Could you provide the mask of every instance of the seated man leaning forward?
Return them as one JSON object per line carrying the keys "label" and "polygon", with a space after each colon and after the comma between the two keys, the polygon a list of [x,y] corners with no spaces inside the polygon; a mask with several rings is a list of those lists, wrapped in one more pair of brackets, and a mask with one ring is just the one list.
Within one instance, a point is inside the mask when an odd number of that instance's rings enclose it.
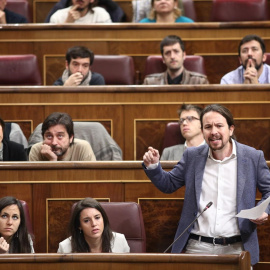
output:
{"label": "seated man leaning forward", "polygon": [[76,46],[69,49],[66,54],[66,68],[60,78],[54,82],[54,85],[65,86],[77,86],[100,85],[105,85],[105,81],[102,75],[98,73],[91,71],[91,66],[94,60],[94,53],[86,47],[80,46]]}
{"label": "seated man leaning forward", "polygon": [[74,139],[74,133],[73,122],[70,116],[66,113],[54,112],[48,116],[45,120],[42,125],[42,130],[43,142],[40,142],[33,145],[29,154],[29,161],[96,161],[96,159],[91,146],[87,141],[78,139]]}
{"label": "seated man leaning forward", "polygon": [[246,35],[241,41],[238,48],[238,53],[239,59],[241,66],[223,76],[221,80],[221,84],[270,84],[270,66],[264,63],[267,57],[265,53],[266,51],[265,45],[263,40],[259,36],[255,35]]}
{"label": "seated man leaning forward", "polygon": [[112,23],[110,15],[104,8],[96,6],[98,1],[96,0],[71,0],[72,4],[70,7],[65,8],[57,10],[51,17],[50,19],[50,23],[62,24],[63,23],[87,24],[98,23]]}
{"label": "seated man leaning forward", "polygon": [[195,147],[203,145],[205,142],[201,128],[200,117],[201,111],[202,113],[202,108],[198,106],[189,104],[183,104],[179,110],[178,110],[180,129],[182,135],[186,140],[184,144],[180,144],[171,146],[164,149],[161,156],[161,160],[180,160],[185,150],[190,147]]}
{"label": "seated man leaning forward", "polygon": [[145,85],[156,85],[179,84],[207,84],[209,83],[206,76],[202,74],[196,72],[192,72],[185,69],[183,64],[186,55],[185,51],[184,44],[180,37],[173,35],[165,37],[161,42],[160,47],[161,54],[163,59],[163,63],[167,66],[166,72],[147,75],[143,83]]}

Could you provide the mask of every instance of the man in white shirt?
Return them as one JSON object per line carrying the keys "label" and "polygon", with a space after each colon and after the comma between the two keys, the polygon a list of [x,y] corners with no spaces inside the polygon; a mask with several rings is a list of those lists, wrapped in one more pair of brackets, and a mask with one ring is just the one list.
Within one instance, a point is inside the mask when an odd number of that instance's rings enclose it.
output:
{"label": "man in white shirt", "polygon": [[58,10],[52,15],[50,19],[50,23],[62,24],[63,23],[89,24],[94,23],[110,23],[112,22],[109,14],[104,8],[100,7],[96,7],[96,0],[72,0],[72,6]]}
{"label": "man in white shirt", "polygon": [[176,234],[176,239],[192,223],[198,214],[202,212],[209,201],[213,202],[212,207],[200,216],[191,228],[183,234],[181,240],[175,242],[172,248],[172,253],[180,253],[185,249],[187,253],[234,254],[239,254],[243,249],[250,252],[252,266],[259,261],[259,247],[256,226],[262,224],[267,221],[270,210],[269,204],[261,217],[255,220],[251,220],[235,217],[242,209],[249,209],[255,206],[257,189],[261,192],[262,198],[259,204],[270,196],[270,173],[262,152],[237,142],[233,139],[234,125],[233,117],[228,109],[218,104],[214,104],[206,107],[202,112],[200,117],[202,129],[206,144],[199,147],[188,148],[184,153],[180,162],[169,172],[162,170],[159,161],[159,151],[150,147],[143,157],[143,166],[147,175],[159,190],[170,194],[185,185],[185,198],[180,220]]}
{"label": "man in white shirt", "polygon": [[161,160],[180,160],[182,156],[184,151],[189,147],[196,147],[201,145],[205,143],[201,128],[200,117],[201,111],[202,113],[202,108],[198,106],[189,104],[183,104],[178,111],[179,118],[180,130],[182,135],[186,140],[184,144],[180,144],[168,147],[164,149],[161,156]]}

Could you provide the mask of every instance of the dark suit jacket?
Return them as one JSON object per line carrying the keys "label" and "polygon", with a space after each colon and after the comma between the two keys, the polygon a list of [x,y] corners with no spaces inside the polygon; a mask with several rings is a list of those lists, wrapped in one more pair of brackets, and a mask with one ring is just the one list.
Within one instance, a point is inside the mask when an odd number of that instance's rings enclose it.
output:
{"label": "dark suit jacket", "polygon": [[3,161],[27,161],[27,158],[26,153],[24,149],[24,146],[15,142],[6,140],[3,140]]}
{"label": "dark suit jacket", "polygon": [[[163,171],[160,165],[154,170],[150,170],[144,169],[147,175],[158,189],[166,193],[171,193],[185,185],[185,198],[182,212],[175,239],[181,234],[195,218],[198,213],[201,190],[204,171],[209,149],[208,145],[204,145],[199,147],[194,147],[186,149],[180,162],[169,172]],[[244,209],[249,209],[255,206],[256,194],[256,187],[262,194],[262,199],[259,203],[266,199],[270,196],[270,174],[269,169],[264,158],[263,152],[242,144],[236,142],[237,160],[237,209],[238,213]],[[238,223],[244,247],[244,249],[250,252],[252,264],[256,264],[259,260],[259,248],[256,225],[247,219],[238,218]],[[183,250],[188,240],[192,227],[182,237],[182,238],[173,245],[172,252],[179,253]],[[266,211],[269,214],[270,209],[268,204]]]}
{"label": "dark suit jacket", "polygon": [[24,23],[28,23],[27,19],[23,16],[17,13],[11,11],[7,9],[4,9],[5,14],[6,16],[6,20],[7,24]]}

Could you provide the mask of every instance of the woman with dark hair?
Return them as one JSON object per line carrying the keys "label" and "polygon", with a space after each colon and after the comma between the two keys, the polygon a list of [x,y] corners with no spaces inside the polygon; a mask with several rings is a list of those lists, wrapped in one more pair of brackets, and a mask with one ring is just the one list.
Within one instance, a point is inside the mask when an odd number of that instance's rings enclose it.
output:
{"label": "woman with dark hair", "polygon": [[33,244],[31,237],[28,232],[25,219],[24,212],[21,202],[17,199],[9,196],[7,197],[0,198],[0,253],[34,253]]}
{"label": "woman with dark hair", "polygon": [[66,239],[59,244],[58,253],[107,253],[111,252],[116,253],[128,253],[130,249],[124,235],[119,233],[112,232],[107,215],[103,208],[95,199],[91,198],[85,198],[77,203],[72,213],[70,220],[68,229],[70,237]]}

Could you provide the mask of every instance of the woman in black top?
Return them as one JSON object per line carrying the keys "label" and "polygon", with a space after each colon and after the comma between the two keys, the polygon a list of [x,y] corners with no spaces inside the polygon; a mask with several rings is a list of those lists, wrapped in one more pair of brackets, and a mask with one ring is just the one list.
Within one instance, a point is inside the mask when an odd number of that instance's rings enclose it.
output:
{"label": "woman in black top", "polygon": [[0,118],[0,161],[27,161],[27,158],[26,153],[24,149],[24,146],[18,143],[11,141],[6,137],[4,135],[5,125],[4,121]]}

